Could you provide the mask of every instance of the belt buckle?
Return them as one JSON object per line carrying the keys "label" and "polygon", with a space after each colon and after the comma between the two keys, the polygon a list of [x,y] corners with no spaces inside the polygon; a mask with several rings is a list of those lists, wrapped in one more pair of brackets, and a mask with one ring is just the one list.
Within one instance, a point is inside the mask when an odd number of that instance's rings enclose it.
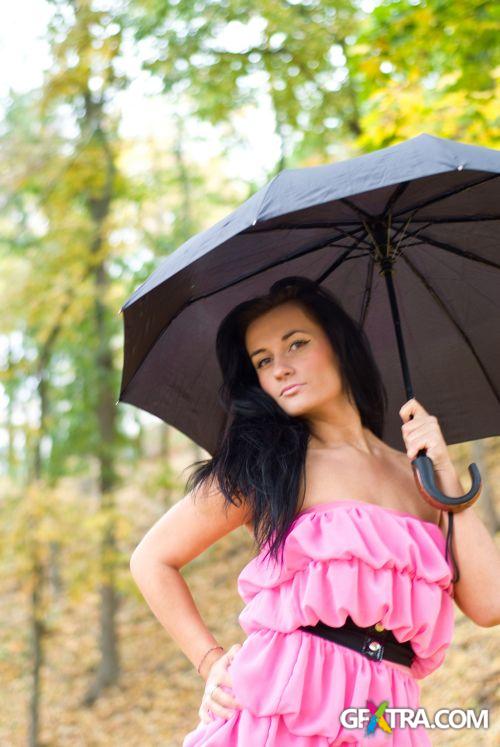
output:
{"label": "belt buckle", "polygon": [[384,649],[384,645],[379,641],[377,639],[370,636],[365,636],[363,642],[361,651],[364,655],[373,660],[380,661],[383,657]]}

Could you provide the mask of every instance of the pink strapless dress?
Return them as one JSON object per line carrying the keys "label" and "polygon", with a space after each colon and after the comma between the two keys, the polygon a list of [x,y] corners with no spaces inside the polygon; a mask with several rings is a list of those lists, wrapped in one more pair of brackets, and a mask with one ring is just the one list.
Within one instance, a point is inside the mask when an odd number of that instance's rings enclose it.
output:
{"label": "pink strapless dress", "polygon": [[[246,604],[238,619],[248,636],[229,667],[235,697],[242,706],[227,719],[217,716],[208,724],[201,723],[185,736],[181,747],[354,747],[364,745],[375,747],[424,747],[431,744],[427,729],[401,727],[395,721],[391,734],[379,727],[366,736],[366,722],[357,729],[345,728],[338,719],[344,708],[366,707],[369,700],[377,707],[385,699],[390,707],[420,707],[420,680],[441,666],[452,638],[454,625],[452,566],[445,558],[445,538],[437,525],[407,513],[356,500],[344,500],[319,504],[302,511],[295,519],[285,543],[283,567],[269,559],[263,560],[264,550],[245,566],[238,577],[238,592]],[[410,641],[415,654],[411,667],[370,659],[358,652],[297,628],[315,624],[320,620],[331,626],[342,626],[348,614],[358,626],[370,626],[380,621],[401,642]]]}

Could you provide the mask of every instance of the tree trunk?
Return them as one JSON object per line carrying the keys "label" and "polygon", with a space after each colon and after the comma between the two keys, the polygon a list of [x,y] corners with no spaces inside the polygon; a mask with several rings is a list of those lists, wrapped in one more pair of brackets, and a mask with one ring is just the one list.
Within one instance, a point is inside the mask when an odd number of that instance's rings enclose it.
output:
{"label": "tree trunk", "polygon": [[[44,641],[45,629],[43,623],[43,599],[45,576],[43,564],[40,557],[40,549],[36,540],[36,518],[29,519],[30,527],[28,534],[30,542],[31,570],[31,585],[29,623],[29,640],[31,669],[30,674],[30,686],[28,702],[28,747],[39,747],[39,734],[41,691],[41,671],[45,660]],[[27,484],[41,482],[42,472],[42,457],[41,444],[45,430],[47,403],[45,377],[52,344],[57,332],[55,328],[40,353],[39,368],[39,375],[37,389],[40,412],[38,431],[34,437],[33,448],[27,451],[32,454],[32,463],[27,472]],[[36,517],[38,513],[33,506],[32,516]],[[37,500],[37,494],[34,490],[33,500]]]}
{"label": "tree trunk", "polygon": [[109,215],[113,194],[113,182],[115,170],[113,154],[102,124],[103,114],[102,101],[94,101],[87,91],[85,115],[82,125],[82,134],[93,132],[102,148],[105,183],[100,194],[88,196],[87,205],[94,224],[94,238],[91,249],[91,256],[94,268],[94,319],[97,344],[95,368],[97,378],[96,417],[99,435],[99,446],[96,454],[99,472],[100,508],[106,518],[100,542],[101,581],[99,590],[100,600],[100,661],[95,677],[84,696],[83,702],[87,707],[94,703],[104,689],[117,681],[120,673],[120,666],[116,625],[116,615],[119,603],[115,580],[117,549],[114,522],[115,503],[113,490],[117,483],[114,450],[116,439],[116,419],[113,356],[109,338],[109,313],[106,302],[110,280],[106,265],[104,247],[105,223]]}
{"label": "tree trunk", "polygon": [[41,618],[43,586],[43,567],[37,557],[37,547],[33,542],[32,553],[33,562],[31,571],[32,585],[30,600],[30,612],[29,629],[31,670],[30,675],[31,685],[29,693],[28,714],[28,747],[39,747],[39,732],[41,689],[40,673],[44,662],[44,627]]}

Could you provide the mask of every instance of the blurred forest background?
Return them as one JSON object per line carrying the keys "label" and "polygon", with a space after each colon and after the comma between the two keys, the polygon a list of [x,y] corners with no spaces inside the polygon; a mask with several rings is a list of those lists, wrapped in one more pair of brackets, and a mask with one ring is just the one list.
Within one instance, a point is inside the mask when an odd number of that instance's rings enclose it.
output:
{"label": "blurred forest background", "polygon": [[[1,102],[0,285],[0,678],[1,684],[0,745],[175,747],[195,725],[204,682],[146,606],[129,573],[130,553],[153,522],[182,496],[190,463],[207,455],[184,436],[153,417],[124,404],[117,405],[123,348],[121,305],[167,253],[224,216],[284,168],[310,166],[350,158],[423,133],[499,148],[499,3],[476,0],[356,0],[45,0],[47,24],[40,28],[48,59],[31,58],[41,83],[27,89],[11,86]],[[475,626],[456,609],[456,635],[443,667],[422,683],[422,701],[432,714],[439,707],[490,708],[489,731],[433,732],[433,745],[491,745],[500,743],[500,630]],[[244,605],[236,590],[236,577],[255,552],[250,535],[241,527],[181,570],[208,626],[225,649],[245,638],[236,618]],[[498,540],[500,529],[500,438],[450,446],[468,487],[467,465],[475,460],[485,481],[477,510]]]}

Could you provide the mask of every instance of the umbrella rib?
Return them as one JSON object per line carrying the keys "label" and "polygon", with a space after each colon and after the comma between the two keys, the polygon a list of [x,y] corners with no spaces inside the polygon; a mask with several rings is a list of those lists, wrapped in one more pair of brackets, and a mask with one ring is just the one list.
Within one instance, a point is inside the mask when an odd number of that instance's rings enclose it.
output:
{"label": "umbrella rib", "polygon": [[256,228],[251,226],[241,231],[239,235],[263,233],[269,233],[281,230],[300,230],[328,228],[336,228],[343,225],[350,225],[359,226],[359,220],[346,220],[344,221],[333,222],[329,221],[327,222],[311,223],[301,222],[300,224],[286,223],[281,223],[275,226],[269,227]]}
{"label": "umbrella rib", "polygon": [[396,218],[410,211],[416,211],[428,206],[433,205],[442,200],[448,197],[456,195],[472,187],[479,186],[500,176],[499,174],[490,174],[482,180],[460,186],[460,188],[451,189],[428,200],[406,208],[393,217]]}
{"label": "umbrella rib", "polygon": [[262,207],[269,192],[271,187],[278,178],[282,172],[278,172],[271,180],[264,189],[263,195],[256,212],[252,225],[256,223],[258,219],[259,213]]}
{"label": "umbrella rib", "polygon": [[439,296],[431,285],[428,280],[409,259],[406,255],[402,254],[402,258],[412,271],[420,280],[432,297],[444,312],[462,338],[474,357],[494,395],[500,403],[500,394],[497,390],[494,383],[485,368],[469,337],[462,328],[444,302]]}
{"label": "umbrella rib", "polygon": [[[426,218],[412,220],[412,224],[423,222],[431,224],[454,223],[472,222],[491,221],[500,220],[500,215],[480,215],[478,216],[433,218],[432,219]],[[394,218],[393,223],[399,223],[400,221]]]}
{"label": "umbrella rib", "polygon": [[372,252],[367,252],[360,255],[340,258],[337,260],[319,276],[316,278],[316,282],[319,283],[323,282],[336,268],[341,262],[366,256],[370,256],[370,262],[368,263],[367,276],[362,301],[362,306],[360,318],[360,323],[363,327],[371,293],[373,270],[375,263]]}
{"label": "umbrella rib", "polygon": [[[254,228],[250,227],[240,232],[240,235],[262,233],[269,233],[284,230],[306,230],[328,228],[337,228],[341,226],[359,225],[359,220],[347,220],[335,222],[301,223],[300,224],[284,223],[268,228]],[[492,221],[500,220],[500,216],[492,214],[486,215],[455,217],[448,217],[432,218],[412,219],[412,224],[422,222],[435,224]],[[398,216],[393,216],[392,223],[395,224],[404,223],[406,219],[398,220]]]}
{"label": "umbrella rib", "polygon": [[[312,229],[316,228],[331,227],[337,228],[340,233],[335,240],[342,237],[351,238],[355,238],[359,243],[363,243],[370,249],[370,245],[365,238],[359,238],[359,234],[364,228],[356,221],[357,229],[353,232],[349,232],[345,231],[336,224],[335,223],[322,225],[305,225],[301,224],[300,226],[288,226],[287,229],[292,230],[306,228]],[[276,227],[268,230],[263,229],[260,231],[249,231],[247,230],[241,231],[239,235],[245,235],[256,233],[270,233],[275,230],[280,230]]]}
{"label": "umbrella rib", "polygon": [[[410,238],[414,238],[419,232],[423,230],[431,224],[428,222],[423,226],[411,232],[405,231],[405,229],[411,222],[411,218],[410,220],[406,219],[402,225],[395,231],[391,238],[394,241],[398,242],[393,256],[397,256],[399,247],[403,239]],[[409,245],[405,241],[405,246]],[[389,216],[390,218],[393,216]]]}
{"label": "umbrella rib", "polygon": [[399,199],[409,186],[410,180],[405,182],[401,182],[393,192],[392,192],[380,217],[383,217],[389,213],[396,200]]}
{"label": "umbrella rib", "polygon": [[389,197],[386,203],[386,206],[382,212],[377,215],[369,213],[358,206],[347,197],[338,200],[349,207],[360,216],[365,219],[375,220],[384,218],[398,198],[405,192],[411,182],[407,181],[398,184]]}
{"label": "umbrella rib", "polygon": [[372,220],[378,216],[376,216],[367,212],[358,206],[348,198],[340,198],[338,201],[344,204],[349,207],[360,216],[365,219],[370,219]]}
{"label": "umbrella rib", "polygon": [[373,254],[371,254],[367,269],[367,273],[364,291],[363,290],[362,306],[359,323],[363,329],[364,327],[365,321],[369,303],[371,298],[371,293],[373,285],[373,279],[375,263]]}
{"label": "umbrella rib", "polygon": [[[342,262],[347,261],[351,259],[358,259],[364,256],[371,255],[371,252],[365,252],[365,253],[349,257],[345,254],[338,258],[325,270],[316,278],[315,282],[319,284],[325,280]],[[355,248],[354,246],[351,250]]]}
{"label": "umbrella rib", "polygon": [[361,225],[357,230],[352,233],[347,232],[342,229],[337,227],[340,232],[344,237],[349,238],[357,238],[358,244],[364,244],[371,251],[371,247],[368,241],[366,241],[366,237],[359,237],[359,233],[362,229]]}
{"label": "umbrella rib", "polygon": [[467,250],[461,250],[456,247],[421,234],[420,238],[426,242],[436,247],[470,260],[485,264],[496,269],[500,269],[500,264],[494,262]]}

